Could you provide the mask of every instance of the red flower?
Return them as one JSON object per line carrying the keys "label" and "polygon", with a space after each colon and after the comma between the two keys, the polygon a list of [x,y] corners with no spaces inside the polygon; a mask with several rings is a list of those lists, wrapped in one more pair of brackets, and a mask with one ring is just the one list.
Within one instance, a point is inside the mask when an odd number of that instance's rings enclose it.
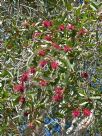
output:
{"label": "red flower", "polygon": [[58,102],[60,102],[63,98],[63,92],[64,92],[63,88],[59,87],[56,87],[55,90],[55,95],[52,97],[53,101]]}
{"label": "red flower", "polygon": [[24,72],[21,77],[20,81],[23,82],[27,81],[29,78],[29,72]]}
{"label": "red flower", "polygon": [[59,66],[58,62],[54,61],[52,62],[51,63],[51,68],[55,70],[58,69],[58,65]]}
{"label": "red flower", "polygon": [[15,92],[22,92],[20,93],[24,92],[24,88],[25,89],[24,85],[20,84],[18,84],[14,86],[13,89]]}
{"label": "red flower", "polygon": [[46,60],[42,60],[40,63],[40,67],[42,68],[46,66],[44,65],[47,65],[47,61]]}
{"label": "red flower", "polygon": [[72,115],[75,119],[75,117],[79,117],[80,115],[80,111],[77,109],[76,109],[72,111]]}
{"label": "red flower", "polygon": [[89,31],[87,29],[83,28],[79,30],[78,35],[83,35],[87,33]]}
{"label": "red flower", "polygon": [[89,76],[87,72],[82,72],[81,75],[82,78],[88,79]]}
{"label": "red flower", "polygon": [[75,26],[71,24],[68,24],[66,27],[67,30],[75,30]]}
{"label": "red flower", "polygon": [[68,52],[72,51],[72,48],[68,46],[64,46],[63,50],[66,52]]}
{"label": "red flower", "polygon": [[19,102],[24,103],[25,103],[25,98],[26,97],[22,96],[19,98]]}
{"label": "red flower", "polygon": [[63,99],[63,95],[59,95],[57,94],[53,96],[52,99],[54,102],[59,102]]}
{"label": "red flower", "polygon": [[45,52],[46,54],[45,50],[40,50],[38,54],[41,56],[45,56]]}
{"label": "red flower", "polygon": [[86,109],[83,109],[83,115],[86,116],[90,116],[91,112],[88,108],[84,108]]}
{"label": "red flower", "polygon": [[45,87],[43,86],[47,86],[48,82],[44,80],[41,80],[39,83],[39,85]]}
{"label": "red flower", "polygon": [[27,71],[31,74],[35,74],[36,70],[34,67],[32,67]]}
{"label": "red flower", "polygon": [[63,88],[59,87],[56,87],[55,90],[55,94],[62,95],[64,91]]}
{"label": "red flower", "polygon": [[44,40],[51,41],[52,39],[53,38],[49,35],[45,35],[47,36],[44,36]]}
{"label": "red flower", "polygon": [[63,24],[59,26],[59,30],[62,31],[66,28],[65,27]]}
{"label": "red flower", "polygon": [[57,49],[61,50],[61,48],[58,44],[54,43],[52,43],[52,46],[56,48]]}
{"label": "red flower", "polygon": [[45,20],[45,22],[44,20],[42,24],[43,26],[48,28],[48,27],[52,26],[52,22],[47,20]]}

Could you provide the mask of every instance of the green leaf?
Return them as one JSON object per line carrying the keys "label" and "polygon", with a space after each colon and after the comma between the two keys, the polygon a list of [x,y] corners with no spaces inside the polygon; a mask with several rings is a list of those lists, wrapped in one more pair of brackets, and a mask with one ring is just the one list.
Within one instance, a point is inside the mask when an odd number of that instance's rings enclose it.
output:
{"label": "green leaf", "polygon": [[94,97],[90,97],[90,99],[101,99],[101,96],[92,96]]}
{"label": "green leaf", "polygon": [[78,105],[83,106],[87,104],[89,102],[84,102]]}
{"label": "green leaf", "polygon": [[97,11],[98,7],[98,6],[95,2],[91,2],[90,6],[93,10]]}

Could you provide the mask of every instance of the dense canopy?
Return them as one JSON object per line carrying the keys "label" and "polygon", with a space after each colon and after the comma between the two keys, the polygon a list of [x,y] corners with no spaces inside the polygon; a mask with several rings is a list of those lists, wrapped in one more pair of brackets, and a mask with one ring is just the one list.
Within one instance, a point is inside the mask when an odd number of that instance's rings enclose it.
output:
{"label": "dense canopy", "polygon": [[0,135],[3,136],[50,136],[66,136],[97,135],[102,136],[102,62],[102,10],[101,12],[102,5],[102,1],[86,0],[45,0],[16,0],[2,0],[0,3],[0,71]]}

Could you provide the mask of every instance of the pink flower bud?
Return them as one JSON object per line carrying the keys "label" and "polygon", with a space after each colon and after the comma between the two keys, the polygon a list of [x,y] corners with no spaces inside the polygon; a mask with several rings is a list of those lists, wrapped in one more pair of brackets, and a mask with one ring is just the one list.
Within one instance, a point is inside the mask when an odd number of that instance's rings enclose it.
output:
{"label": "pink flower bud", "polygon": [[57,49],[61,50],[61,48],[58,44],[54,43],[52,43],[52,46]]}
{"label": "pink flower bud", "polygon": [[80,111],[77,109],[76,109],[72,111],[72,115],[75,119],[75,117],[79,117],[80,115]]}
{"label": "pink flower bud", "polygon": [[75,30],[75,26],[71,24],[68,24],[66,27],[67,30]]}
{"label": "pink flower bud", "polygon": [[40,50],[38,54],[41,56],[45,56],[46,54],[45,50]]}
{"label": "pink flower bud", "polygon": [[44,35],[44,40],[48,41],[52,41],[52,37],[50,35],[46,35],[45,37]]}
{"label": "pink flower bud", "polygon": [[64,91],[62,87],[56,87],[55,90],[55,94],[62,95]]}
{"label": "pink flower bud", "polygon": [[59,95],[57,94],[53,96],[52,99],[54,102],[59,102],[63,99],[63,95]]}
{"label": "pink flower bud", "polygon": [[79,30],[78,35],[84,35],[89,31],[87,29],[83,28]]}
{"label": "pink flower bud", "polygon": [[83,111],[83,115],[86,116],[90,116],[91,112],[88,108],[84,108]]}
{"label": "pink flower bud", "polygon": [[64,46],[64,49],[63,47],[64,52],[68,52],[72,51],[72,48],[68,46]]}
{"label": "pink flower bud", "polygon": [[47,86],[48,82],[44,80],[41,80],[39,83],[39,85],[45,87],[43,86]]}
{"label": "pink flower bud", "polygon": [[36,69],[33,67],[32,67],[27,71],[31,74],[35,74],[36,73]]}
{"label": "pink flower bud", "polygon": [[22,92],[20,93],[24,92],[25,88],[24,85],[20,84],[18,84],[14,86],[13,89],[15,92]]}
{"label": "pink flower bud", "polygon": [[34,34],[33,32],[32,39],[38,37],[43,33],[40,32],[35,32]]}
{"label": "pink flower bud", "polygon": [[24,72],[21,77],[20,81],[23,82],[27,81],[29,78],[29,72]]}
{"label": "pink flower bud", "polygon": [[26,97],[22,96],[19,98],[19,102],[23,103],[21,104],[25,103],[25,98]]}
{"label": "pink flower bud", "polygon": [[55,70],[58,69],[58,65],[59,66],[58,62],[54,61],[52,62],[51,63],[51,68]]}
{"label": "pink flower bud", "polygon": [[52,22],[47,20],[43,21],[42,25],[47,28],[51,26],[52,26]]}
{"label": "pink flower bud", "polygon": [[63,24],[59,26],[59,30],[62,31],[66,30],[65,29],[65,26]]}
{"label": "pink flower bud", "polygon": [[40,67],[42,68],[46,67],[44,66],[47,65],[47,61],[46,60],[42,60],[40,63]]}

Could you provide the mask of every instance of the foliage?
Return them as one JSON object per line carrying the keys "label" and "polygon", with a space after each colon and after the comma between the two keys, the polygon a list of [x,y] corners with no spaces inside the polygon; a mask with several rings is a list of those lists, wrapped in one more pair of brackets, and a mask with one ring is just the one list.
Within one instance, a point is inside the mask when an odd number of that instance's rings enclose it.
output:
{"label": "foliage", "polygon": [[[49,135],[62,135],[60,136],[82,134],[87,130],[85,129],[90,129],[90,133],[94,134],[98,131],[102,132],[102,121],[101,117],[102,107],[102,68],[101,70],[102,62],[102,46],[101,24],[102,18],[98,11],[101,5],[90,1],[91,5],[86,0],[84,4],[78,6],[72,6],[73,3],[68,5],[68,3],[64,1],[60,1],[56,5],[56,9],[53,8],[53,3],[49,1],[49,5],[52,3],[52,5],[47,7],[41,11],[44,14],[40,14],[39,10],[36,11],[39,13],[39,17],[33,16],[27,17],[27,13],[24,17],[23,15],[18,13],[13,16],[9,14],[4,16],[4,12],[1,13],[1,18],[2,22],[0,32],[1,34],[0,39],[0,119],[0,134],[4,136],[11,134],[12,135],[29,135],[33,134],[41,136],[44,135],[44,125],[45,127],[45,132]],[[62,11],[60,12],[60,6],[63,2]],[[70,127],[72,129],[70,132]],[[53,13],[55,13],[53,17]]]}

